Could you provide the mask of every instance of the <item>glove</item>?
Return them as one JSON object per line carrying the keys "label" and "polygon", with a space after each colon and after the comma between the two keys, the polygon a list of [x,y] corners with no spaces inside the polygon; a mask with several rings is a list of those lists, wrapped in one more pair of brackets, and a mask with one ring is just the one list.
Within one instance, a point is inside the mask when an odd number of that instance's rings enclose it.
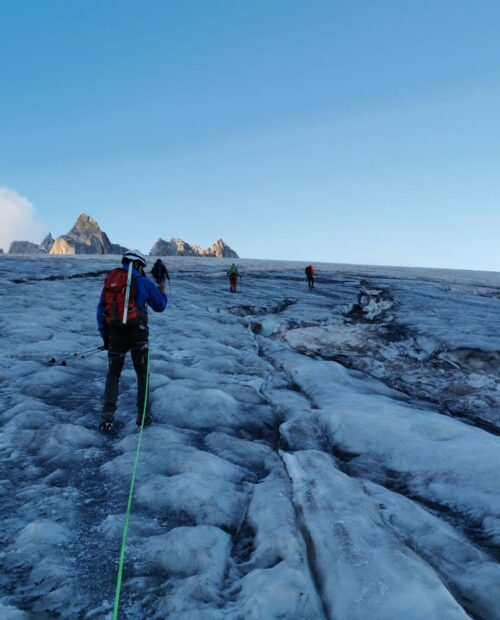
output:
{"label": "glove", "polygon": [[109,351],[109,335],[105,334],[107,335],[103,336],[103,350]]}
{"label": "glove", "polygon": [[168,272],[166,267],[159,258],[155,263],[152,269],[151,273],[155,280],[159,283],[165,282],[165,280],[169,278]]}

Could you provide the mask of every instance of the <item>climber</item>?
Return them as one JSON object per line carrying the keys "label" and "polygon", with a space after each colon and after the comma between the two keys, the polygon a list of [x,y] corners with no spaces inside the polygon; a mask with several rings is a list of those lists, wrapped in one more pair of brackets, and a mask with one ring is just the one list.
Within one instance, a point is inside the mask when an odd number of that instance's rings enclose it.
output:
{"label": "climber", "polygon": [[97,310],[97,320],[99,331],[103,339],[104,347],[108,352],[108,370],[104,393],[103,413],[100,428],[107,433],[113,428],[114,418],[118,396],[120,377],[124,364],[126,354],[129,350],[137,377],[137,425],[141,426],[144,417],[144,425],[148,425],[152,422],[147,391],[148,377],[148,322],[147,305],[155,312],[163,312],[168,304],[165,292],[165,271],[158,265],[157,274],[157,287],[145,274],[146,258],[138,250],[126,251],[122,258],[122,266],[111,271],[106,277]]}

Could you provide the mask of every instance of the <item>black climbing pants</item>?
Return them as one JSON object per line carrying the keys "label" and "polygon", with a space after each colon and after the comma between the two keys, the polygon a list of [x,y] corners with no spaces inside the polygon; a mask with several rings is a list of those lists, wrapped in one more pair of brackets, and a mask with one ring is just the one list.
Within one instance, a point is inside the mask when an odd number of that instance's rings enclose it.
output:
{"label": "black climbing pants", "polygon": [[104,396],[104,413],[112,415],[115,411],[119,392],[119,382],[125,359],[126,353],[130,350],[133,364],[137,377],[137,413],[139,420],[142,416],[145,401],[147,400],[146,416],[149,414],[149,396],[146,392],[147,388],[148,331],[147,325],[126,325],[124,326],[111,326],[109,334],[108,368]]}

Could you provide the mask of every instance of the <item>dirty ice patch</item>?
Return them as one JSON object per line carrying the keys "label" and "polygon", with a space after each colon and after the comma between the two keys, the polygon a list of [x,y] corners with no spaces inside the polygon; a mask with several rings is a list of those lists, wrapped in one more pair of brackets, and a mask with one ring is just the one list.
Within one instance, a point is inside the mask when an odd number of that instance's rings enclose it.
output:
{"label": "dirty ice patch", "polygon": [[237,400],[234,396],[219,388],[209,388],[197,389],[195,385],[191,386],[182,381],[172,381],[167,385],[156,390],[152,411],[160,420],[182,428],[220,430],[225,428],[258,426],[266,423],[272,416],[272,412],[263,406],[254,408]]}
{"label": "dirty ice patch", "polygon": [[[306,551],[298,529],[294,508],[290,498],[290,484],[281,462],[263,481],[253,487],[253,493],[248,510],[248,521],[255,534],[254,550],[246,565],[247,570],[258,568],[269,568],[281,562],[287,562],[290,566],[300,567],[305,565]],[[278,521],[281,527],[275,527]]]}
{"label": "dirty ice patch", "polygon": [[500,438],[449,417],[411,405],[404,396],[400,395],[401,400],[395,400],[384,385],[366,378],[362,382],[360,373],[353,373],[332,362],[318,362],[285,351],[277,356],[295,379],[319,406],[318,417],[333,445],[355,456],[349,463],[350,471],[379,482],[396,475],[399,482],[420,498],[440,503],[464,515],[479,527],[484,527],[487,517],[489,528],[500,519],[500,480],[495,473],[500,470]]}
{"label": "dirty ice patch", "polygon": [[22,390],[25,395],[38,398],[42,398],[49,394],[55,399],[59,399],[64,400],[68,393],[68,381],[77,380],[77,373],[73,370],[59,366],[54,367],[44,367],[40,368],[30,376],[30,381],[23,382]]}
{"label": "dirty ice patch", "polygon": [[488,555],[477,548],[458,530],[430,513],[417,504],[400,495],[366,480],[362,485],[364,489],[378,504],[381,516],[387,528],[391,530],[431,566],[435,569],[457,598],[478,616],[492,620],[500,620],[500,565],[492,560]]}
{"label": "dirty ice patch", "polygon": [[191,379],[195,381],[202,387],[208,387],[212,386],[220,381],[226,382],[236,375],[241,383],[251,382],[263,377],[264,373],[258,359],[253,355],[247,355],[247,360],[242,356],[234,357],[222,356],[210,358],[191,367],[177,364],[172,364],[166,371],[169,377],[173,379]]}
{"label": "dirty ice patch", "polygon": [[[7,425],[0,437],[0,446],[16,450],[24,448],[28,454],[36,455],[40,459],[48,464],[61,466],[85,460],[85,448],[93,448],[102,444],[102,437],[95,431],[84,428],[80,425],[70,424],[54,424],[53,420],[47,419],[49,413],[45,413],[45,420],[41,420],[36,409],[32,411],[27,411],[18,415]],[[41,423],[44,427],[40,428]]]}
{"label": "dirty ice patch", "polygon": [[290,483],[282,462],[278,459],[274,468],[260,483],[254,485],[243,530],[247,538],[246,545],[251,546],[251,552],[248,559],[233,567],[229,573],[229,579],[234,581],[229,591],[237,597],[237,607],[241,615],[233,617],[257,618],[276,618],[280,617],[301,618],[323,618],[320,601],[308,568],[306,546],[300,532],[290,494]]}
{"label": "dirty ice patch", "polygon": [[136,494],[137,502],[147,507],[161,516],[163,513],[176,514],[182,519],[197,525],[213,525],[232,530],[236,530],[241,521],[245,498],[245,494],[234,484],[211,475],[204,475],[196,473],[186,473],[169,477],[158,475],[138,487]]}
{"label": "dirty ice patch", "polygon": [[[130,520],[128,536],[128,543],[129,547],[134,548],[146,538],[159,532],[159,527],[156,520],[147,516],[132,513]],[[106,538],[119,544],[123,533],[125,517],[123,513],[117,514],[109,514],[96,526],[96,530]]]}
{"label": "dirty ice patch", "polygon": [[450,350],[463,348],[478,349],[485,351],[500,351],[500,335],[496,326],[496,318],[498,314],[498,301],[475,294],[458,294],[451,292],[444,292],[437,284],[420,282],[416,284],[401,283],[395,287],[393,294],[398,298],[398,322],[408,326],[413,332],[430,337],[441,345],[441,349]]}
{"label": "dirty ice patch", "polygon": [[[248,563],[248,568],[267,568],[286,560],[293,564],[298,565],[303,561],[302,549],[298,541],[298,533],[293,510],[283,479],[276,479],[276,475],[271,473],[260,484],[255,485],[248,513],[248,520],[255,532],[255,549]],[[277,531],[275,518],[278,513],[281,527]]]}
{"label": "dirty ice patch", "polygon": [[432,569],[386,528],[374,503],[364,491],[360,483],[348,477],[337,469],[333,459],[322,452],[306,451],[283,455],[292,481],[294,496],[313,545],[316,568],[321,580],[323,597],[331,616],[338,619],[361,620],[368,618],[383,618],[387,620],[427,620],[432,617],[450,620],[465,620],[470,618],[451,595]]}
{"label": "dirty ice patch", "polygon": [[[233,482],[239,482],[245,475],[245,470],[215,455],[197,449],[193,447],[180,444],[176,442],[162,444],[161,449],[151,450],[146,447],[142,449],[140,467],[139,478],[143,478],[142,472],[147,472],[147,475],[158,474],[173,475],[185,473],[195,473],[218,477]],[[101,467],[101,471],[112,478],[118,474],[129,479],[135,458],[135,448],[122,454],[107,462]]]}
{"label": "dirty ice patch", "polygon": [[310,620],[319,620],[325,618],[318,606],[316,597],[308,588],[302,571],[288,566],[282,562],[275,566],[267,569],[256,569],[249,573],[240,581],[234,591],[239,595],[234,614],[230,613],[225,617],[235,620],[242,618],[246,620],[254,620],[284,618]]}
{"label": "dirty ice patch", "polygon": [[0,601],[0,617],[4,620],[29,620],[30,616],[25,612],[15,608],[11,605],[5,604]]}
{"label": "dirty ice patch", "polygon": [[234,463],[244,468],[248,468],[258,472],[272,469],[278,460],[276,453],[263,443],[240,438],[219,432],[214,432],[207,435],[204,440],[206,447],[211,451],[227,461]]}
{"label": "dirty ice patch", "polygon": [[394,302],[389,292],[384,289],[370,288],[362,285],[358,294],[358,300],[347,314],[349,316],[355,320],[360,319],[368,321],[372,321],[381,320],[382,316],[394,307]]}
{"label": "dirty ice patch", "polygon": [[160,571],[167,575],[176,575],[182,577],[196,575],[204,572],[212,583],[212,587],[221,589],[231,546],[231,536],[215,526],[201,525],[196,527],[177,527],[164,535],[154,536],[147,539],[142,548],[146,563],[154,570]]}
{"label": "dirty ice patch", "polygon": [[[64,487],[49,486],[45,484],[33,484],[31,478],[34,468],[31,463],[26,466],[27,473],[21,470],[19,477],[22,483],[19,488],[13,485],[0,486],[1,493],[0,497],[4,504],[2,512],[8,522],[9,528],[7,538],[11,541],[15,540],[23,528],[27,527],[25,535],[21,542],[27,544],[29,532],[33,533],[32,542],[35,546],[37,529],[43,535],[43,524],[48,515],[54,516],[50,522],[63,521],[68,524],[74,517],[73,506],[79,501],[79,493],[75,488],[63,486]],[[30,553],[22,554],[16,544],[12,545],[13,557],[25,558]],[[17,507],[17,511],[13,513],[8,512],[11,507]],[[43,547],[43,538],[40,538],[40,543]]]}
{"label": "dirty ice patch", "polygon": [[293,419],[280,425],[280,447],[289,451],[313,449],[324,450],[329,451],[330,447],[328,437],[325,433],[316,413],[310,412],[308,416],[303,417],[297,416]]}
{"label": "dirty ice patch", "polygon": [[68,546],[74,537],[69,528],[46,518],[33,520],[21,530],[4,554],[3,563],[9,570],[12,579],[15,574],[23,583],[22,590],[24,594],[24,599],[33,601],[32,610],[40,617],[68,617],[82,605],[82,599],[77,603],[78,595],[71,574],[75,559],[68,557]]}
{"label": "dirty ice patch", "polygon": [[358,350],[366,348],[366,340],[371,337],[374,329],[371,325],[355,325],[346,324],[342,325],[331,325],[312,327],[307,327],[292,329],[286,332],[284,339],[293,349],[321,354],[337,352],[339,348],[343,349],[347,347]]}
{"label": "dirty ice patch", "polygon": [[[164,534],[147,537],[138,545],[136,556],[136,564],[138,571],[144,578],[153,580],[152,585],[156,585],[156,590],[152,592],[157,613],[152,617],[163,618],[169,617],[182,618],[216,618],[221,616],[215,613],[221,603],[223,585],[231,550],[231,536],[216,527],[202,525],[194,527],[177,527]],[[146,597],[151,597],[151,592],[145,592]]]}
{"label": "dirty ice patch", "polygon": [[[440,352],[439,358],[445,360],[459,368],[464,368],[473,371],[485,372],[494,374],[496,381],[500,370],[500,351],[487,351],[475,348],[467,348],[463,347],[447,351]],[[481,375],[477,375],[476,381],[481,378]],[[477,387],[484,387],[480,383]]]}
{"label": "dirty ice patch", "polygon": [[18,562],[22,563],[26,562],[33,564],[37,561],[50,549],[68,542],[71,539],[72,535],[69,529],[48,519],[41,519],[28,524],[18,535],[10,551],[12,560],[18,559]]}
{"label": "dirty ice patch", "polygon": [[[149,429],[145,428],[143,432],[142,441],[142,450],[152,452],[163,452],[166,446],[172,443],[188,443],[190,439],[190,433],[176,428],[158,424],[155,424],[154,428],[150,428],[154,432],[148,432]],[[115,450],[123,453],[136,450],[138,438],[137,433],[131,433],[115,444]]]}
{"label": "dirty ice patch", "polygon": [[103,438],[97,431],[88,429],[80,425],[72,424],[57,424],[49,433],[45,433],[43,444],[39,452],[40,458],[56,463],[62,464],[66,464],[84,459],[83,449],[98,446],[103,443]]}
{"label": "dirty ice patch", "polygon": [[156,390],[155,395],[154,412],[161,418],[163,411],[164,421],[180,427],[195,428],[205,428],[219,425],[230,425],[232,419],[238,417],[239,405],[235,399],[222,390],[215,388],[199,389],[182,384],[186,382],[176,381]]}

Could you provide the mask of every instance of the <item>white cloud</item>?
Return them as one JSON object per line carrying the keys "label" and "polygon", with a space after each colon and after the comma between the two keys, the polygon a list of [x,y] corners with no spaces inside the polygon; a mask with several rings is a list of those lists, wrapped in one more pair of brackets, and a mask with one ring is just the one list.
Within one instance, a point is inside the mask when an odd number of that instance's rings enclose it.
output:
{"label": "white cloud", "polygon": [[40,243],[47,232],[46,226],[37,219],[35,208],[28,199],[15,191],[6,187],[0,187],[0,247],[6,252],[8,251],[10,244],[13,240],[25,240]]}

